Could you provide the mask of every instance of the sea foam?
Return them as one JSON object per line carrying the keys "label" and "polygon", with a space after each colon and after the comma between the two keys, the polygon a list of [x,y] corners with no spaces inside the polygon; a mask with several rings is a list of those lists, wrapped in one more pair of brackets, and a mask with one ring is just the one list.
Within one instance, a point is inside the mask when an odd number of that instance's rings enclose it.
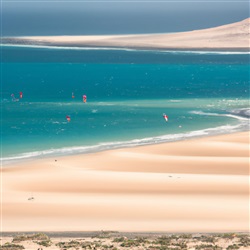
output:
{"label": "sea foam", "polygon": [[[246,118],[242,119],[236,115],[232,118],[240,119],[240,123],[236,125],[227,125],[193,131],[185,133],[172,134],[168,134],[160,136],[137,139],[126,141],[109,142],[105,143],[100,143],[96,145],[90,146],[71,147],[67,147],[55,149],[51,149],[40,151],[29,152],[8,157],[1,158],[2,165],[7,165],[10,163],[17,161],[30,159],[34,158],[49,157],[64,155],[84,154],[102,151],[121,148],[127,148],[146,145],[150,145],[162,143],[169,142],[179,141],[188,139],[201,137],[214,135],[227,134],[235,132],[244,131],[249,130],[249,119]],[[205,115],[205,112],[198,112],[197,114]]]}
{"label": "sea foam", "polygon": [[181,54],[199,54],[230,55],[239,55],[250,54],[250,51],[215,51],[189,50],[175,50],[153,49],[149,49],[137,48],[139,49],[134,48],[118,47],[87,47],[89,46],[82,47],[72,46],[68,46],[40,45],[20,44],[1,44],[2,47],[18,47],[27,48],[42,49],[46,49],[67,50],[114,50],[119,51],[144,52],[166,53]]}

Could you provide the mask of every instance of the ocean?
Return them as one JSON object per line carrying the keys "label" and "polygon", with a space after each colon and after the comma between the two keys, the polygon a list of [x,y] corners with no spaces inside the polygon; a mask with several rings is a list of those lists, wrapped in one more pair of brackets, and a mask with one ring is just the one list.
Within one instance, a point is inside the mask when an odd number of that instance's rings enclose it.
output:
{"label": "ocean", "polygon": [[[51,157],[68,154],[88,153],[117,148],[121,148],[181,140],[197,137],[249,130],[249,52],[168,51],[154,50],[141,50],[109,48],[82,48],[11,46],[2,46],[1,83],[1,159],[3,164],[14,161],[34,158]],[[82,100],[82,95],[87,95],[87,103]],[[163,117],[164,112],[169,117],[167,122]],[[65,117],[70,116],[70,123]],[[24,97],[18,96],[21,91]]]}

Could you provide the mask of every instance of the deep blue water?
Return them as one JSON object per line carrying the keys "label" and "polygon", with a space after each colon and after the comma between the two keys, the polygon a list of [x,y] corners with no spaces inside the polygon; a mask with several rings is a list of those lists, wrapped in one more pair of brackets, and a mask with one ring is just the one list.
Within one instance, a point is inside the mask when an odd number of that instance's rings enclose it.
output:
{"label": "deep blue water", "polygon": [[[2,47],[1,107],[2,115],[2,157],[6,159],[21,158],[54,154],[89,152],[118,147],[122,147],[182,139],[210,134],[225,133],[248,129],[248,119],[238,115],[237,111],[249,108],[249,54],[239,53],[203,53],[123,50],[67,49],[58,49],[18,47]],[[11,93],[18,99],[20,90],[23,92],[23,98],[16,102],[11,100]],[[168,123],[162,118],[164,112],[170,117]],[[82,102],[83,94],[87,94],[87,103]],[[71,121],[67,122],[66,115],[71,116]],[[75,98],[70,97],[74,91]]]}
{"label": "deep blue water", "polygon": [[187,0],[177,1],[145,1],[141,0],[133,1],[71,1],[52,1],[34,0],[30,1],[16,0],[14,1],[4,0],[1,6],[2,10],[1,12],[2,32],[3,36],[21,36],[44,35],[64,35],[111,34],[128,34],[174,32],[187,31],[214,27],[239,21],[249,17],[249,5],[248,1],[226,1],[227,5],[222,1],[195,1],[195,4]]}

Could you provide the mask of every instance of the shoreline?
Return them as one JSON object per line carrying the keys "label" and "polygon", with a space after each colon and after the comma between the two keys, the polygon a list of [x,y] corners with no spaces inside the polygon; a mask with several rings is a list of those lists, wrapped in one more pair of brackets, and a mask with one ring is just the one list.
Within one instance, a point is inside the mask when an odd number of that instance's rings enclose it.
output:
{"label": "shoreline", "polygon": [[215,232],[248,232],[249,182],[249,141],[250,131],[238,133],[199,138],[183,141],[131,148],[119,149],[83,155],[65,156],[32,160],[28,162],[16,163],[9,167],[1,168],[3,197],[3,217],[2,232],[33,232],[37,231],[50,232],[61,232],[110,230],[128,232],[171,232],[175,233],[188,232],[200,232],[204,233]]}
{"label": "shoreline", "polygon": [[[44,152],[52,150],[50,149],[39,151],[34,151],[18,154],[14,156],[9,156],[1,158],[0,159],[3,168],[7,167],[13,164],[32,161],[35,160],[58,157],[69,156],[87,155],[92,154],[104,152],[114,150],[131,149],[139,147],[159,145],[180,142],[212,137],[216,136],[227,135],[231,135],[237,133],[241,133],[249,131],[249,128],[245,128],[241,130],[234,129],[235,131],[220,132],[216,131],[215,133],[209,134],[204,134],[189,136],[189,134],[206,131],[214,130],[218,129],[217,127],[215,128],[211,128],[200,130],[193,131],[174,135],[188,135],[184,137],[172,139],[160,139],[169,135],[164,135],[160,136],[152,137],[150,142],[146,142],[142,144],[138,144],[138,142],[134,143],[132,141],[139,141],[150,140],[150,138],[134,139],[129,141],[100,143],[100,144],[89,146],[79,146],[67,148],[63,148],[53,149],[55,151],[58,151],[58,153],[54,152],[45,154]],[[85,151],[75,152],[67,152],[66,154],[65,150],[72,151],[76,148],[89,148]],[[240,117],[245,118],[249,121],[249,115],[240,114],[239,118]],[[122,145],[115,145],[119,143]],[[35,152],[38,154],[34,156]],[[241,125],[240,123],[237,127]],[[59,152],[63,150],[64,152]],[[155,141],[159,139],[159,141]]]}
{"label": "shoreline", "polygon": [[239,109],[235,109],[225,115],[233,118],[239,120],[238,124],[231,124],[222,125],[218,127],[214,127],[197,130],[190,131],[186,132],[147,137],[140,138],[136,138],[129,140],[119,141],[113,141],[101,142],[97,144],[93,145],[81,145],[69,147],[57,148],[53,148],[45,149],[37,151],[32,151],[20,153],[15,155],[11,155],[0,158],[2,167],[5,167],[15,163],[55,157],[93,154],[112,150],[127,149],[144,146],[160,145],[166,143],[170,143],[179,142],[196,139],[231,134],[244,132],[249,131],[249,108],[243,108]]}
{"label": "shoreline", "polygon": [[162,134],[156,136],[152,135],[149,137],[142,137],[130,139],[119,139],[107,141],[99,142],[93,145],[89,144],[85,144],[79,143],[74,146],[66,147],[59,147],[47,148],[34,151],[29,150],[29,151],[13,154],[6,155],[0,159],[3,168],[19,162],[32,161],[32,160],[41,159],[64,156],[85,155],[108,151],[113,150],[131,148],[144,146],[157,145],[167,143],[179,142],[188,140],[211,137],[211,136],[224,135],[231,134],[239,132],[244,132],[249,130],[249,123],[250,111],[249,107],[244,107],[228,110],[223,113],[218,114],[218,115],[232,118],[238,121],[238,123],[233,122],[224,124],[216,127],[211,127],[202,129],[187,131],[176,130],[175,133]]}
{"label": "shoreline", "polygon": [[13,43],[4,43],[0,44],[0,46],[5,47],[22,47],[26,48],[49,49],[58,49],[93,50],[123,50],[134,51],[157,52],[184,52],[189,53],[187,52],[194,53],[228,53],[226,52],[249,54],[250,52],[250,47],[230,47],[226,48],[224,47],[216,47],[212,48],[206,47],[169,47],[142,47],[131,46],[126,47],[109,45],[111,46],[102,45],[97,46],[89,44],[84,45],[80,43],[79,44],[73,43],[72,44],[68,43],[47,43],[43,44],[33,43],[22,44],[17,42],[18,43]]}

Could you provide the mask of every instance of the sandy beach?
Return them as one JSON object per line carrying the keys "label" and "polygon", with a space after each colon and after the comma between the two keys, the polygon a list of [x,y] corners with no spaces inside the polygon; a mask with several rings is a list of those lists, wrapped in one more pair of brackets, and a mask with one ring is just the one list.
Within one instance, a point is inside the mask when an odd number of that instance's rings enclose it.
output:
{"label": "sandy beach", "polygon": [[131,148],[118,149],[90,154],[38,159],[22,162],[12,163],[1,168],[2,190],[2,232],[15,231],[92,231],[108,230],[152,232],[247,232],[249,228],[249,132],[241,132],[232,134],[201,138],[183,141]]}
{"label": "sandy beach", "polygon": [[18,37],[3,37],[1,42],[6,44],[33,45],[60,46],[71,46],[84,47],[88,46],[101,47],[111,47],[155,49],[179,49],[183,50],[187,49],[196,50],[212,50],[216,49],[231,50],[249,50],[250,39],[249,32],[249,26],[250,18],[243,20],[242,21],[217,27],[212,27],[208,29],[189,31],[185,32],[173,33],[149,34],[133,35],[104,35],[66,36],[40,36]]}

